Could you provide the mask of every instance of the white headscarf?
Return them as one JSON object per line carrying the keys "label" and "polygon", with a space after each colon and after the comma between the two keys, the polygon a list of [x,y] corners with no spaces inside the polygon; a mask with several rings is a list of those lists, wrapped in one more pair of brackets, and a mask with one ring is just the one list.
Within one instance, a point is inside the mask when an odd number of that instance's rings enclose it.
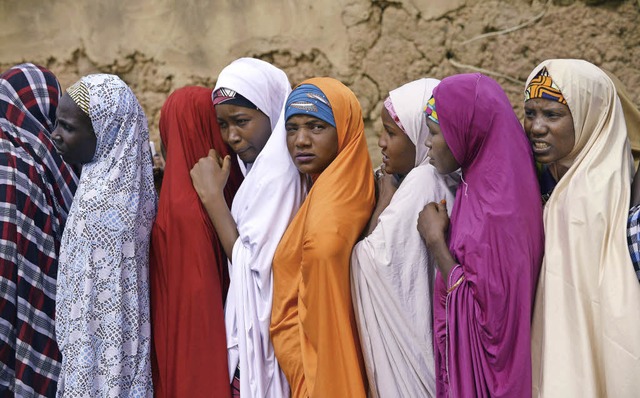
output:
{"label": "white headscarf", "polygon": [[229,263],[230,284],[225,310],[230,379],[234,376],[236,366],[240,366],[240,389],[243,395],[254,397],[289,397],[289,386],[277,363],[269,335],[269,331],[273,292],[272,261],[277,246],[285,230],[304,199],[304,188],[301,178],[288,153],[284,125],[284,105],[291,88],[286,74],[271,64],[256,59],[240,58],[229,65],[220,73],[215,89],[222,87],[234,90],[249,100],[269,117],[273,131],[268,141],[248,171],[243,169],[246,175],[233,201],[231,212],[237,225],[239,236],[234,245],[232,255],[233,263]]}
{"label": "white headscarf", "polygon": [[416,147],[415,167],[428,163],[428,149],[425,144],[427,138],[429,134],[429,130],[425,122],[426,118],[423,113],[424,107],[432,95],[432,91],[440,81],[432,78],[424,78],[408,83],[396,89],[392,90],[389,94],[394,109],[401,122],[404,131]]}
{"label": "white headscarf", "polygon": [[122,396],[150,396],[152,392],[150,357],[150,330],[148,264],[150,231],[156,210],[156,193],[154,189],[147,123],[144,113],[131,89],[118,76],[101,74],[83,77],[80,82],[87,87],[90,95],[89,114],[97,140],[96,152],[92,161],[84,165],[78,187],[62,237],[57,286],[56,319],[56,336],[63,356],[62,369],[58,386],[58,396],[92,396],[116,394]]}
{"label": "white headscarf", "polygon": [[622,107],[612,80],[601,70],[584,60],[550,60],[542,63],[529,75],[527,86],[544,66],[565,98],[573,119],[575,134],[575,145],[568,158],[574,159],[567,172],[559,181],[544,208],[545,253],[536,295],[532,328],[532,348],[534,396],[628,397],[637,396],[640,389],[640,287],[635,276],[627,247],[626,225],[629,206],[631,173],[633,166]]}
{"label": "white headscarf", "polygon": [[430,259],[425,246],[416,228],[418,214],[427,203],[446,199],[448,209],[452,208],[458,181],[453,176],[442,176],[428,162],[426,139],[429,133],[423,109],[439,81],[435,79],[419,79],[390,92],[391,101],[406,134],[416,146],[415,168],[405,177],[388,206],[382,213],[373,232],[354,247],[351,260],[352,272],[352,293],[370,391],[372,397],[430,397],[436,395],[436,387],[432,335],[431,307],[435,270],[435,263]]}

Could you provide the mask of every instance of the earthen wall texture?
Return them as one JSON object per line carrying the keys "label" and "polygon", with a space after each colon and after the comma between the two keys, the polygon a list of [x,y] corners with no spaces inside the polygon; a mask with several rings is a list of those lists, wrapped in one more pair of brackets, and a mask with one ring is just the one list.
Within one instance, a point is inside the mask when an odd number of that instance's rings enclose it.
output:
{"label": "earthen wall texture", "polygon": [[101,72],[118,74],[133,88],[147,114],[152,138],[157,141],[160,108],[168,95],[177,88],[193,84],[213,87],[217,75],[224,66],[238,57],[249,56],[269,61],[286,71],[293,85],[313,76],[331,76],[343,81],[356,93],[362,106],[369,145],[374,164],[380,160],[377,138],[381,128],[379,113],[384,99],[390,90],[419,77],[443,78],[452,74],[479,71],[494,77],[505,89],[518,115],[522,116],[522,93],[527,76],[538,63],[549,58],[582,58],[616,74],[625,85],[636,104],[640,106],[640,0],[488,0],[399,0],[395,1],[333,0],[217,0],[154,0],[83,2],[60,0],[52,2],[6,0],[0,3],[0,70],[25,61],[38,63],[52,69],[65,88],[86,74]]}

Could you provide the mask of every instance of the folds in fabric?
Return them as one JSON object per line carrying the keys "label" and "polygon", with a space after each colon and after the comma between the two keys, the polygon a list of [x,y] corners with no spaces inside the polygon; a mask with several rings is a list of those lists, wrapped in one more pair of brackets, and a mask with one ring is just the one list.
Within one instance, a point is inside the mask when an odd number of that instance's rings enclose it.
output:
{"label": "folds in fabric", "polygon": [[55,396],[61,364],[61,356],[56,342],[54,325],[59,246],[63,228],[78,181],[71,169],[56,152],[50,137],[55,125],[57,104],[60,96],[60,87],[55,76],[45,68],[31,64],[22,64],[13,67],[0,75],[0,214],[0,345],[0,396],[5,396],[10,389],[16,396]]}
{"label": "folds in fabric", "polygon": [[640,290],[626,245],[626,229],[629,206],[632,165],[624,113],[613,82],[601,69],[583,60],[548,60],[536,67],[528,80],[544,66],[566,98],[574,122],[575,144],[569,157],[574,159],[566,173],[558,182],[545,207],[544,218],[546,240],[545,253],[534,309],[532,344],[534,395],[548,397],[580,396],[585,397],[635,397],[640,389],[640,340],[637,333],[640,328]]}
{"label": "folds in fabric", "polygon": [[253,164],[240,166],[247,174],[233,201],[231,212],[237,226],[239,236],[234,245],[232,255],[233,263],[229,263],[230,286],[225,307],[225,319],[227,336],[229,380],[233,378],[236,368],[240,366],[240,391],[243,396],[254,397],[288,397],[289,386],[277,362],[269,334],[273,293],[272,261],[278,242],[302,202],[304,195],[303,181],[289,156],[286,146],[283,113],[285,100],[291,89],[286,74],[271,64],[256,59],[242,58],[228,65],[219,75],[216,88],[225,87],[236,91],[254,104],[269,117],[272,128],[271,136]]}
{"label": "folds in fabric", "polygon": [[[211,99],[212,89],[203,87],[184,87],[173,92],[162,107],[159,126],[161,137],[167,156],[157,215],[151,234],[150,273],[153,354],[152,365],[155,397],[230,397],[223,304],[229,284],[227,260],[214,228],[191,183],[190,171],[200,158],[207,156],[210,149],[214,149],[223,157],[231,152],[222,139]],[[234,156],[231,171],[224,193],[229,206],[243,178]]]}
{"label": "folds in fabric", "polygon": [[442,134],[462,170],[462,182],[457,191],[450,224],[449,249],[458,265],[450,272],[447,283],[437,271],[434,304],[434,337],[436,365],[437,393],[438,397],[526,397],[531,395],[530,323],[534,291],[543,253],[543,233],[541,204],[531,148],[522,128],[505,94],[496,81],[478,73],[452,76],[444,79],[434,90]]}
{"label": "folds in fabric", "polygon": [[427,203],[445,199],[450,207],[453,203],[457,182],[451,177],[439,175],[432,165],[423,165],[415,168],[406,176],[387,207],[381,214],[377,225],[373,232],[355,246],[351,257],[352,293],[371,397],[432,397],[436,394],[431,313],[435,267],[416,228],[418,214]]}
{"label": "folds in fabric", "polygon": [[56,316],[56,336],[63,356],[62,367],[58,385],[58,396],[138,395],[147,396],[153,393],[150,359],[151,345],[148,266],[150,234],[156,211],[156,193],[154,185],[146,117],[132,90],[116,75],[98,74],[83,77],[82,82],[87,86],[90,96],[89,114],[97,141],[96,150],[92,160],[84,166],[61,241],[57,287]]}
{"label": "folds in fabric", "polygon": [[433,349],[432,320],[432,304],[435,270],[435,265],[429,255],[416,227],[419,213],[427,203],[445,199],[451,210],[459,178],[453,176],[441,176],[428,162],[428,149],[425,145],[429,130],[426,124],[424,108],[439,80],[424,78],[406,84],[390,92],[389,96],[406,135],[416,147],[415,168],[407,174],[386,209],[380,214],[377,225],[373,232],[354,246],[351,261],[352,295],[369,385],[369,394],[373,397],[433,397],[436,393]]}
{"label": "folds in fabric", "polygon": [[301,83],[315,85],[325,94],[332,107],[338,136],[338,156],[320,175],[313,176],[314,183],[305,201],[281,240],[274,259],[274,300],[271,323],[271,335],[279,362],[291,385],[292,397],[365,397],[364,371],[351,298],[349,261],[352,248],[370,216],[374,203],[374,185],[372,168],[367,149],[360,106],[354,94],[345,86],[334,79],[314,78]]}

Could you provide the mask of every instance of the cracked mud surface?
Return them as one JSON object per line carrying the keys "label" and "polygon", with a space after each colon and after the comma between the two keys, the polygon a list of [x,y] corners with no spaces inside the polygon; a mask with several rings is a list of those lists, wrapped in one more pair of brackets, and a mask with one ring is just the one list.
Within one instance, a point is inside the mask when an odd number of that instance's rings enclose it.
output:
{"label": "cracked mud surface", "polygon": [[626,86],[636,104],[640,106],[640,0],[490,0],[376,1],[352,0],[290,1],[282,0],[263,2],[223,0],[214,5],[201,0],[185,0],[177,10],[170,0],[111,3],[109,7],[99,3],[79,4],[70,0],[62,0],[52,4],[44,3],[36,9],[26,3],[0,4],[0,21],[4,27],[0,37],[0,66],[3,70],[16,63],[30,61],[45,65],[58,75],[63,87],[67,87],[84,74],[99,72],[116,73],[132,86],[147,114],[152,137],[158,141],[159,111],[168,94],[175,89],[190,84],[213,86],[217,73],[228,63],[239,56],[254,56],[273,63],[286,71],[293,85],[312,76],[333,76],[343,81],[356,93],[362,105],[370,150],[375,165],[380,160],[376,137],[380,130],[379,111],[389,90],[420,77],[444,77],[451,74],[481,70],[495,78],[506,90],[518,115],[522,115],[521,104],[524,81],[533,67],[546,58],[584,58],[616,74]]}

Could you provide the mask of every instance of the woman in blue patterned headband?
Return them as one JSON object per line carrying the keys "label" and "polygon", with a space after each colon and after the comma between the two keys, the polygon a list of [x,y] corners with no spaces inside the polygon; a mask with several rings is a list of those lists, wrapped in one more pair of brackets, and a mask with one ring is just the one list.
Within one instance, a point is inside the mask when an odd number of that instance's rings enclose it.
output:
{"label": "woman in blue patterned headband", "polygon": [[317,175],[325,169],[337,155],[338,146],[335,132],[336,124],[331,106],[324,93],[317,87],[311,84],[302,84],[293,91],[288,98],[285,107],[285,115],[287,136],[290,136],[304,126],[313,132],[327,129],[333,129],[335,134],[316,134],[312,136],[315,142],[313,154],[307,151],[298,151],[294,153],[290,152],[295,165],[302,174]]}

